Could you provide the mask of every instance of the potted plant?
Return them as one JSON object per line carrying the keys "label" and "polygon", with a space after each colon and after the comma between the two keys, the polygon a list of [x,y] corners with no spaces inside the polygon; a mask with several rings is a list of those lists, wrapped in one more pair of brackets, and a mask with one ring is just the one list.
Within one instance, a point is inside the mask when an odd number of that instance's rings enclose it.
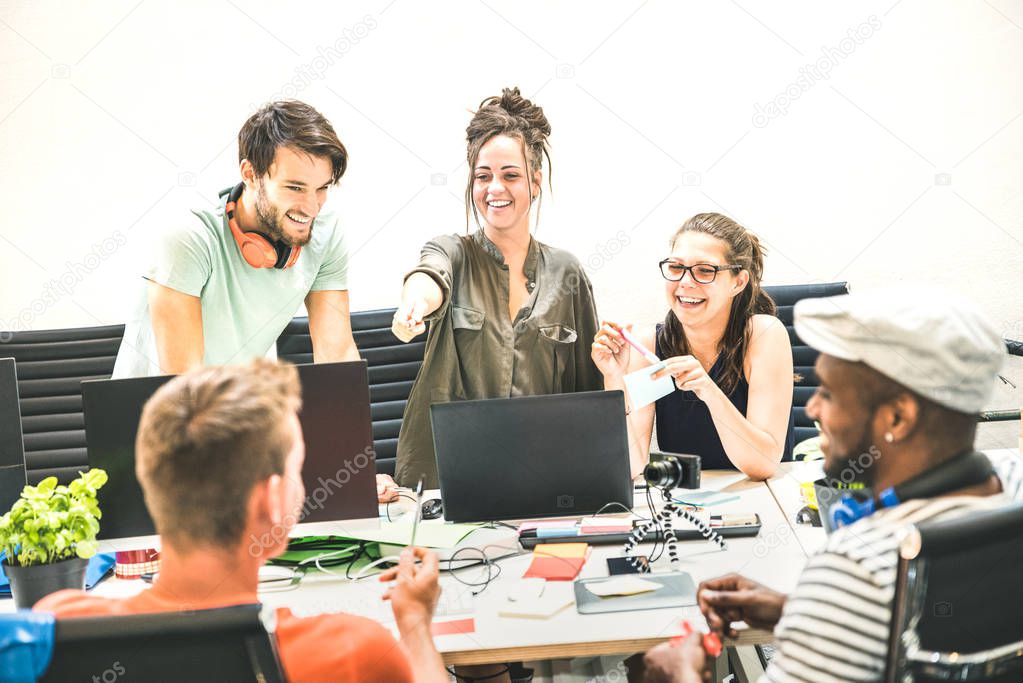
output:
{"label": "potted plant", "polygon": [[42,597],[65,588],[83,589],[88,559],[97,553],[96,537],[100,527],[98,520],[101,516],[96,493],[109,479],[103,469],[91,469],[67,485],[58,485],[57,477],[48,477],[35,486],[26,486],[10,510],[0,518],[0,549],[3,559],[3,569],[9,578],[16,608],[30,608]]}

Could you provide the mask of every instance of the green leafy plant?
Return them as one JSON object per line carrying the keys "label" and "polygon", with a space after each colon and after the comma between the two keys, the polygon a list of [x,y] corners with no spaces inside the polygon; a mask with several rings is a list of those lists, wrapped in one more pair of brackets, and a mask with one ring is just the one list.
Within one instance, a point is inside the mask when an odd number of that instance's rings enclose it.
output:
{"label": "green leafy plant", "polygon": [[96,536],[100,527],[101,512],[99,508],[96,493],[108,480],[107,473],[101,469],[91,469],[66,486],[57,484],[57,477],[48,477],[35,486],[25,486],[20,498],[7,513],[0,517],[0,549],[4,554],[6,563],[15,566],[25,566],[49,564],[76,557],[87,559],[97,553]]}

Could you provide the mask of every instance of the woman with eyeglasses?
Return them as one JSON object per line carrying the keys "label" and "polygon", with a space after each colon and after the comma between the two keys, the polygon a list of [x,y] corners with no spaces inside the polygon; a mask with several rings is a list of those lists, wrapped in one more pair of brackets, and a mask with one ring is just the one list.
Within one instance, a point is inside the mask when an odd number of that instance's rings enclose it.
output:
{"label": "woman with eyeglasses", "polygon": [[[761,287],[765,251],[757,237],[733,220],[721,214],[707,213],[690,217],[672,237],[670,255],[659,263],[670,308],[663,323],[633,332],[637,340],[663,360],[664,368],[653,374],[654,380],[670,374],[677,389],[653,403],[627,413],[633,475],[639,475],[648,460],[652,430],[656,421],[658,447],[663,451],[700,455],[703,469],[736,468],[757,481],[772,476],[780,460],[791,455],[793,440],[792,400],[793,386],[793,357],[787,331],[775,314],[775,304]],[[592,358],[603,375],[605,389],[624,389],[624,375],[652,364],[626,342],[620,331],[633,326],[604,321],[592,345]]]}

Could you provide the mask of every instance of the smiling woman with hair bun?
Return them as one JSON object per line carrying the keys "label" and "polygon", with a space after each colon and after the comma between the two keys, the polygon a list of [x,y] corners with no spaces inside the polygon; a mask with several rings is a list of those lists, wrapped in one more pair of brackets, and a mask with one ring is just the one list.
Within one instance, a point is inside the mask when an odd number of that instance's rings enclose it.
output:
{"label": "smiling woman with hair bun", "polygon": [[469,176],[465,192],[467,224],[476,223],[474,233],[443,235],[424,244],[419,262],[405,277],[401,301],[391,327],[396,337],[407,342],[425,330],[425,321],[430,321],[424,361],[406,407],[398,442],[396,480],[413,487],[422,475],[429,489],[438,485],[428,406],[439,402],[597,390],[602,388],[600,375],[590,357],[589,345],[599,326],[590,283],[577,259],[567,252],[542,244],[531,236],[532,208],[539,214],[544,157],[550,163],[548,139],[552,129],[541,108],[522,96],[518,88],[505,88],[500,95],[484,99],[466,129]]}

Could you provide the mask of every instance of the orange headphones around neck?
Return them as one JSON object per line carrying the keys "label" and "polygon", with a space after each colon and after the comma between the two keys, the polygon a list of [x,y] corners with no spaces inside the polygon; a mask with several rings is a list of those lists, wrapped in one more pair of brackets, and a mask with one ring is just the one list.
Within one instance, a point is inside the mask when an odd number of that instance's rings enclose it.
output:
{"label": "orange headphones around neck", "polygon": [[238,246],[244,260],[254,268],[268,268],[285,269],[292,266],[297,260],[301,251],[301,247],[297,246],[292,247],[281,242],[273,242],[263,235],[256,232],[243,232],[238,225],[235,216],[236,203],[244,190],[244,183],[238,183],[229,193],[225,207],[225,211],[231,233]]}

